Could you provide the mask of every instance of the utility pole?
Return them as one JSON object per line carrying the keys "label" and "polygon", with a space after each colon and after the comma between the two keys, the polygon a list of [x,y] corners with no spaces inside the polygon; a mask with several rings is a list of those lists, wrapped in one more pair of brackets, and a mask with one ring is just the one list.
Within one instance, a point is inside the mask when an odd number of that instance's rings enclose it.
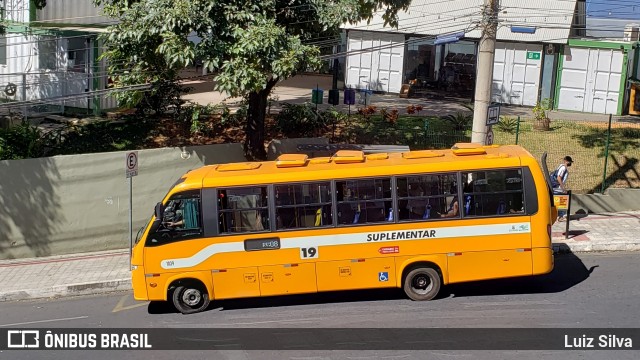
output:
{"label": "utility pole", "polygon": [[488,109],[491,102],[491,95],[497,28],[498,23],[497,18],[498,14],[499,0],[484,0],[483,18],[482,25],[482,36],[479,44],[478,57],[478,62],[476,74],[476,80],[475,97],[472,133],[472,142],[484,144],[486,143],[487,128],[486,123],[488,115]]}

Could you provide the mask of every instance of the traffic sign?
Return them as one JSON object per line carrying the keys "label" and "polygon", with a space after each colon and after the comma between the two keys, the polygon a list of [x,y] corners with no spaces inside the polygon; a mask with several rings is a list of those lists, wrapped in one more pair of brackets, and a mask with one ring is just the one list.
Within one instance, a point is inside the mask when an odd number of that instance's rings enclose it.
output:
{"label": "traffic sign", "polygon": [[131,151],[126,154],[126,162],[125,166],[126,170],[126,178],[130,178],[138,175],[138,151]]}
{"label": "traffic sign", "polygon": [[486,124],[486,126],[489,126],[494,125],[499,123],[500,113],[500,105],[490,105],[488,108],[488,114]]}
{"label": "traffic sign", "polygon": [[489,129],[486,136],[486,145],[493,145],[494,139],[494,134],[492,130],[493,129]]}

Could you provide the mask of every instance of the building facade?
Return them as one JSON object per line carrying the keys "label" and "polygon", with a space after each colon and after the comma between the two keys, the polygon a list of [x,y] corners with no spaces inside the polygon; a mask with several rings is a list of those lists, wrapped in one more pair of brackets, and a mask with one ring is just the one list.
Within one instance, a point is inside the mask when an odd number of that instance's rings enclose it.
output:
{"label": "building facade", "polygon": [[[624,114],[628,95],[627,87],[629,78],[637,74],[637,47],[633,41],[595,42],[583,39],[587,36],[586,3],[582,0],[557,1],[553,0],[501,0],[493,74],[492,101],[504,104],[527,106],[549,103],[553,108],[588,112]],[[439,0],[414,0],[407,11],[398,15],[399,24],[397,28],[385,27],[380,14],[368,22],[345,26],[348,54],[345,67],[345,87],[392,93],[399,93],[403,86],[409,85],[414,96],[437,97],[447,96],[471,100],[474,94],[478,44],[481,34],[483,0],[460,0],[443,2]],[[598,59],[583,64],[584,57]],[[585,101],[583,106],[579,104],[580,95]],[[604,71],[606,64],[612,65]],[[602,96],[607,98],[600,103]]]}
{"label": "building facade", "polygon": [[56,113],[71,109],[97,113],[103,110],[116,107],[116,100],[104,91],[107,87],[106,63],[99,60],[101,46],[97,36],[111,23],[110,19],[101,16],[91,0],[64,0],[48,1],[44,9],[36,9],[31,0],[0,0],[0,6],[4,7],[4,23],[6,27],[6,34],[0,37],[0,100],[4,106],[12,111],[26,112],[29,116],[37,114]]}

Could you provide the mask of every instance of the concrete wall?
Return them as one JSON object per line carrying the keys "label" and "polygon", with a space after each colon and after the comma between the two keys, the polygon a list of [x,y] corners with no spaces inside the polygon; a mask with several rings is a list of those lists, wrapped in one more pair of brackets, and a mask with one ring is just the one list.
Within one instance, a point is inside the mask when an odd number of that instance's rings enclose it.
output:
{"label": "concrete wall", "polygon": [[[73,253],[128,248],[129,244],[128,225],[128,181],[124,176],[125,152],[107,153],[76,155],[13,161],[0,161],[0,259],[7,259],[68,254]],[[197,147],[156,149],[139,151],[139,175],[133,178],[133,221],[134,235],[152,217],[154,204],[163,198],[171,185],[188,170],[211,164],[245,161],[241,144],[224,144]],[[595,213],[640,210],[640,189],[612,189],[605,195],[573,195],[572,213],[583,212]],[[296,146],[301,143],[326,143],[326,139],[287,139],[274,141],[268,145],[269,158],[273,159],[280,153],[297,152]]]}
{"label": "concrete wall", "polygon": [[587,213],[608,213],[628,211],[635,211],[640,210],[640,189],[608,189],[604,195],[600,194],[588,194],[572,195],[571,212],[574,213],[581,210]]}
{"label": "concrete wall", "polygon": [[[64,156],[23,160],[0,161],[0,259],[22,258],[125,248],[129,246],[128,226],[129,196],[128,181],[125,177],[125,152],[104,153]],[[139,151],[139,175],[133,178],[133,221],[134,235],[152,217],[154,204],[163,198],[172,184],[188,170],[211,164],[241,161],[245,161],[240,143],[197,147],[156,149]]]}

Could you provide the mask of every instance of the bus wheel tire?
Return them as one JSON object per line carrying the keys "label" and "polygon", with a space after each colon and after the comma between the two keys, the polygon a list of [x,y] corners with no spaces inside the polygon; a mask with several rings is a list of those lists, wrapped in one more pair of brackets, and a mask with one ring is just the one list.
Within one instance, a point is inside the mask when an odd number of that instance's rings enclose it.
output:
{"label": "bus wheel tire", "polygon": [[424,301],[433,299],[439,292],[441,285],[441,278],[437,270],[427,267],[422,267],[414,269],[408,273],[404,280],[403,288],[408,297],[415,301]]}
{"label": "bus wheel tire", "polygon": [[191,285],[187,285],[185,286],[178,286],[174,289],[172,297],[174,307],[183,314],[188,314],[200,312],[206,309],[211,301],[206,291],[202,291],[199,287]]}

